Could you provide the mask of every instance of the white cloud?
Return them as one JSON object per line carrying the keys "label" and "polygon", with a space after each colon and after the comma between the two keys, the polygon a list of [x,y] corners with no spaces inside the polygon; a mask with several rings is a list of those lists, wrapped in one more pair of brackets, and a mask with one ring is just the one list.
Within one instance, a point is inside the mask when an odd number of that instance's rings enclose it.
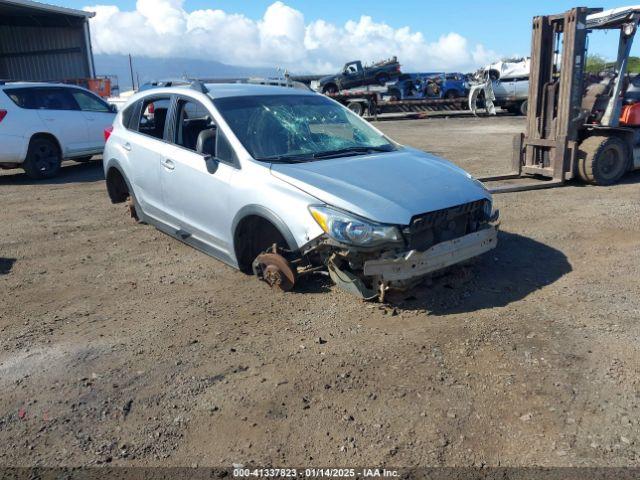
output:
{"label": "white cloud", "polygon": [[188,12],[184,9],[184,0],[137,0],[135,11],[122,11],[113,5],[98,5],[84,9],[97,12],[91,23],[94,53],[130,54],[141,56],[198,58],[215,60],[233,65],[269,67],[285,67],[295,72],[329,72],[338,69],[344,62],[357,59],[369,62],[397,55],[405,71],[444,70],[471,70],[498,59],[499,55],[480,44],[470,45],[465,37],[453,32],[428,41],[423,33],[411,31],[409,27],[395,28],[364,15],[357,20],[350,20],[341,26],[318,20],[306,24],[303,13],[278,0],[267,8],[262,18],[256,21],[240,14],[211,9]]}

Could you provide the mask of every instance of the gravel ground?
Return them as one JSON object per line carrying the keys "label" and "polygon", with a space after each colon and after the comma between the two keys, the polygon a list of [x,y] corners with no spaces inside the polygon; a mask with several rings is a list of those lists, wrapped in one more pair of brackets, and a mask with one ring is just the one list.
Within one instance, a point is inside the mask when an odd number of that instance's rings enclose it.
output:
{"label": "gravel ground", "polygon": [[[469,267],[460,268],[385,305],[364,303],[336,289],[322,276],[308,279],[292,294],[276,294],[260,283],[128,217],[123,206],[109,204],[99,163],[66,165],[59,179],[33,183],[17,170],[0,175],[0,439],[0,465],[229,466],[233,463],[282,466],[331,465],[420,466],[639,466],[640,308],[640,174],[630,174],[619,186],[600,188],[576,184],[557,189],[496,196],[503,224],[498,248]],[[507,116],[489,119],[461,118],[380,121],[376,125],[399,141],[444,156],[477,175],[503,172],[511,156],[511,136],[525,126],[522,119]]]}

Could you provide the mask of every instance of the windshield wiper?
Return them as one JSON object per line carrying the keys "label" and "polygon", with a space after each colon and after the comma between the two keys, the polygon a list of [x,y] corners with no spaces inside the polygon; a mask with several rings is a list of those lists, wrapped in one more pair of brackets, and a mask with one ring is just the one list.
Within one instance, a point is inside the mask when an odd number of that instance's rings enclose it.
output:
{"label": "windshield wiper", "polygon": [[265,162],[274,163],[303,163],[312,160],[314,156],[308,155],[309,156],[301,155],[279,155],[281,156],[263,157],[257,157],[256,160]]}
{"label": "windshield wiper", "polygon": [[361,154],[366,154],[376,152],[389,152],[394,150],[393,146],[389,145],[390,146],[359,146],[349,147],[341,149],[324,152],[317,153],[313,154],[313,158],[318,159],[337,157],[342,156],[346,154],[356,155]]}

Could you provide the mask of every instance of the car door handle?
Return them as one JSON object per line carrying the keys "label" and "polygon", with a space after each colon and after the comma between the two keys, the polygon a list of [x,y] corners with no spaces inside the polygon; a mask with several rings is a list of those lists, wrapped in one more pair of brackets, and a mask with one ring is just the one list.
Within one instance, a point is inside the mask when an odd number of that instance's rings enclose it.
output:
{"label": "car door handle", "polygon": [[131,147],[130,143],[126,143],[122,145],[123,149],[127,151],[131,151]]}
{"label": "car door handle", "polygon": [[161,162],[163,167],[168,170],[173,170],[175,169],[175,165],[173,161],[169,159],[165,159]]}

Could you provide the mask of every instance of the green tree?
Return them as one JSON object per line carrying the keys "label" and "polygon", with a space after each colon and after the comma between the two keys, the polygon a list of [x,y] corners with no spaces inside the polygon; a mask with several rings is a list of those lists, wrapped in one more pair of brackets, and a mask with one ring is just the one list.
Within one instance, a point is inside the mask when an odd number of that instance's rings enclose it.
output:
{"label": "green tree", "polygon": [[598,73],[604,70],[607,64],[606,59],[602,56],[597,54],[587,55],[586,72],[589,73]]}
{"label": "green tree", "polygon": [[631,73],[640,73],[640,57],[631,56],[629,57],[628,66],[628,72]]}

